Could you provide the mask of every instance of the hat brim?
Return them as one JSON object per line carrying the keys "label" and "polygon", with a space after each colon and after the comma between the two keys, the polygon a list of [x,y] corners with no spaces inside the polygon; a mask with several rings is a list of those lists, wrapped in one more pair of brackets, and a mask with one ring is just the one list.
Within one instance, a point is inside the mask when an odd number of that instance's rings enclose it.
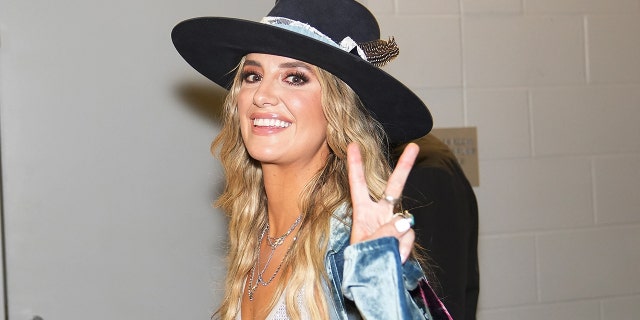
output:
{"label": "hat brim", "polygon": [[357,56],[325,43],[291,31],[261,23],[245,20],[221,17],[201,17],[180,22],[172,31],[172,40],[177,50],[186,61],[199,72],[222,87],[229,89],[235,74],[234,70],[242,57],[250,53],[263,53],[289,57],[315,65],[335,75],[351,87],[358,95],[365,106],[383,126],[392,144],[399,144],[426,135],[432,128],[432,117],[425,104],[406,86],[384,71]]}

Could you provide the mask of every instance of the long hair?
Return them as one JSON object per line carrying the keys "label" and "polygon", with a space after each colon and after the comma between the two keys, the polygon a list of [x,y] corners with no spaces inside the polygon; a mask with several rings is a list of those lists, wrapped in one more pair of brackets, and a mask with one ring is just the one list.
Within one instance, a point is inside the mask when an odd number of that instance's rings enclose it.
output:
{"label": "long hair", "polygon": [[[346,155],[347,145],[351,142],[356,142],[360,145],[369,192],[372,198],[379,199],[383,193],[390,171],[386,147],[386,136],[380,124],[367,112],[359,98],[348,85],[328,72],[315,67],[322,89],[322,106],[327,122],[327,142],[330,152],[324,165],[303,188],[298,201],[303,218],[298,231],[297,238],[284,261],[279,282],[268,309],[274,307],[280,295],[284,294],[288,314],[293,319],[301,319],[300,302],[310,319],[328,319],[328,302],[323,289],[328,282],[324,261],[330,234],[330,220],[334,211],[342,204],[350,202]],[[212,145],[212,152],[218,155],[224,169],[226,180],[225,189],[215,204],[229,216],[229,237],[227,259],[227,274],[225,282],[225,293],[220,307],[213,316],[225,320],[234,320],[240,309],[241,299],[246,278],[253,265],[256,251],[259,246],[258,236],[267,223],[267,202],[260,163],[250,157],[242,141],[237,110],[237,98],[242,81],[238,71],[223,108],[223,127]],[[241,71],[244,59],[238,65]]]}

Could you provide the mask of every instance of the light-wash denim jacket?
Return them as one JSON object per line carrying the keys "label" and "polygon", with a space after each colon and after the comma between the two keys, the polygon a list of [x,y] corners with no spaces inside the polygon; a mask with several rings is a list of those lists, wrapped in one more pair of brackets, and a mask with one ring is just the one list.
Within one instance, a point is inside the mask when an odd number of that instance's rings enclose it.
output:
{"label": "light-wash denim jacket", "polygon": [[402,265],[398,247],[398,240],[393,237],[387,237],[350,245],[351,218],[347,214],[349,209],[346,204],[341,206],[335,211],[331,221],[331,234],[325,261],[326,270],[329,277],[329,284],[325,285],[326,296],[333,298],[328,300],[331,319],[383,319],[387,320],[404,319],[425,319],[432,320],[430,313],[420,301],[419,295],[413,299],[419,280],[425,276],[420,266],[415,260],[409,259]]}

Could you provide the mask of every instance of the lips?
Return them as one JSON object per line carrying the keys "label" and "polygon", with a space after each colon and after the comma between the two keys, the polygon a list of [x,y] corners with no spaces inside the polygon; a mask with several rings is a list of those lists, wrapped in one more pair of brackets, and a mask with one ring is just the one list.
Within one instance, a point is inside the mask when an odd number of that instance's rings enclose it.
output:
{"label": "lips", "polygon": [[286,128],[290,126],[292,124],[289,122],[277,119],[269,118],[270,119],[262,118],[255,118],[257,119],[253,119],[253,123],[254,127],[265,127],[282,128]]}

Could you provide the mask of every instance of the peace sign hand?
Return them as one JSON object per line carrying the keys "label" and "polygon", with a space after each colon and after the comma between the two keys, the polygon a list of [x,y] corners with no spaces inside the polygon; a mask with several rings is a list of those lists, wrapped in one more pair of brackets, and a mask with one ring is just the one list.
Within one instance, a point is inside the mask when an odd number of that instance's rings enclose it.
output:
{"label": "peace sign hand", "polygon": [[360,150],[356,143],[350,143],[347,151],[348,167],[348,173],[353,209],[353,219],[350,243],[352,244],[384,237],[396,237],[399,241],[399,251],[403,263],[406,261],[413,247],[415,236],[410,224],[404,217],[394,216],[394,202],[398,201],[404,187],[405,182],[420,148],[414,143],[407,144],[393,172],[387,182],[384,198],[376,202],[370,198],[364,172]]}

